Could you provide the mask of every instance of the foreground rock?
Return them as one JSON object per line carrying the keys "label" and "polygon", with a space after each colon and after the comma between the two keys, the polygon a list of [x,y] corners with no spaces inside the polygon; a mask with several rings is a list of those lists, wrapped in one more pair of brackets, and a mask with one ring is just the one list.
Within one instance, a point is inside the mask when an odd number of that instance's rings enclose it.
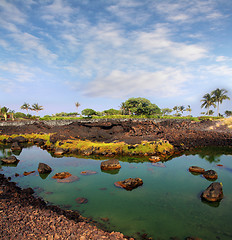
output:
{"label": "foreground rock", "polygon": [[197,166],[192,166],[190,167],[189,168],[189,172],[197,173],[202,174],[205,172],[205,169],[201,168]]}
{"label": "foreground rock", "polygon": [[104,170],[120,169],[121,167],[121,166],[118,160],[116,159],[112,159],[105,161],[101,162],[101,169]]}
{"label": "foreground rock", "polygon": [[210,184],[208,188],[202,193],[201,197],[206,200],[212,202],[220,201],[223,197],[222,183],[221,185],[219,182],[215,182],[211,184]]}
{"label": "foreground rock", "polygon": [[215,172],[217,171],[212,170],[207,170],[209,171],[205,171],[203,174],[203,176],[207,179],[212,180],[216,180],[218,177],[217,173]]}
{"label": "foreground rock", "polygon": [[129,178],[123,181],[114,182],[116,183],[114,185],[117,187],[121,187],[125,189],[130,191],[131,190],[140,186],[144,184],[143,183],[142,179],[138,178]]}
{"label": "foreground rock", "polygon": [[161,161],[160,157],[156,156],[152,156],[148,159],[152,162],[155,163]]}
{"label": "foreground rock", "polygon": [[19,162],[19,161],[15,156],[11,156],[9,157],[3,158],[0,160],[4,163],[9,164],[13,164]]}
{"label": "foreground rock", "polygon": [[52,171],[52,168],[46,164],[44,163],[39,163],[38,167],[38,171],[40,174],[44,174],[49,173]]}
{"label": "foreground rock", "polygon": [[63,179],[68,178],[72,176],[69,172],[60,172],[62,173],[57,173],[51,178],[58,179]]}
{"label": "foreground rock", "polygon": [[110,240],[127,240],[120,232],[105,232],[90,224],[86,221],[92,222],[85,218],[81,217],[77,211],[63,210],[56,206],[48,206],[43,200],[35,198],[28,190],[22,190],[13,183],[7,181],[3,174],[0,174],[0,239],[8,240],[39,239],[43,240],[54,239],[61,240],[66,239],[72,240],[76,239],[85,240],[109,239]]}

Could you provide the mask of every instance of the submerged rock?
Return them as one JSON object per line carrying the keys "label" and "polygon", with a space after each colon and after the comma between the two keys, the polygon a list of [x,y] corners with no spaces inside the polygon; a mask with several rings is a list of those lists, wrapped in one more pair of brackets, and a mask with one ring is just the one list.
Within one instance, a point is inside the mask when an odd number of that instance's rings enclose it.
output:
{"label": "submerged rock", "polygon": [[161,161],[160,157],[156,156],[152,156],[148,159],[152,162],[155,163]]}
{"label": "submerged rock", "polygon": [[65,150],[61,148],[56,148],[58,149],[55,149],[54,155],[63,155],[65,152]]}
{"label": "submerged rock", "polygon": [[78,197],[77,199],[76,197],[76,202],[79,204],[84,204],[88,203],[88,199],[83,197]]}
{"label": "submerged rock", "polygon": [[9,164],[13,164],[19,162],[19,160],[14,156],[8,156],[10,157],[3,158],[0,160],[4,163]]}
{"label": "submerged rock", "polygon": [[46,173],[50,173],[52,170],[52,168],[46,164],[44,163],[39,163],[38,168],[38,172],[42,174]]}
{"label": "submerged rock", "polygon": [[31,175],[29,174],[35,173],[35,171],[32,171],[28,172],[24,172],[23,175],[26,176]]}
{"label": "submerged rock", "polygon": [[106,161],[101,162],[101,169],[104,170],[119,169],[121,168],[121,166],[119,162],[119,160],[115,159],[111,159]]}
{"label": "submerged rock", "polygon": [[79,174],[84,175],[93,175],[98,173],[96,171],[86,170],[87,171],[83,171]]}
{"label": "submerged rock", "polygon": [[72,176],[62,179],[57,179],[57,182],[62,183],[71,183],[79,180],[80,178],[77,176],[76,176],[70,175]]}
{"label": "submerged rock", "polygon": [[197,166],[192,166],[190,167],[189,168],[189,172],[198,173],[203,174],[205,171],[206,170]]}
{"label": "submerged rock", "polygon": [[62,173],[57,173],[51,178],[58,179],[62,179],[67,178],[73,176],[68,172],[60,172]]}
{"label": "submerged rock", "polygon": [[206,179],[215,180],[219,177],[218,176],[216,172],[217,171],[211,170],[207,170],[209,171],[205,171],[203,174],[203,175]]}
{"label": "submerged rock", "polygon": [[138,187],[139,186],[143,185],[143,183],[142,179],[138,178],[129,178],[123,181],[119,181],[114,183],[115,186],[117,187],[121,187],[125,189],[131,191],[129,190],[133,190],[133,189]]}
{"label": "submerged rock", "polygon": [[223,195],[222,184],[218,182],[213,182],[215,183],[210,184],[208,188],[202,193],[201,197],[206,200],[212,202],[220,201],[223,197]]}

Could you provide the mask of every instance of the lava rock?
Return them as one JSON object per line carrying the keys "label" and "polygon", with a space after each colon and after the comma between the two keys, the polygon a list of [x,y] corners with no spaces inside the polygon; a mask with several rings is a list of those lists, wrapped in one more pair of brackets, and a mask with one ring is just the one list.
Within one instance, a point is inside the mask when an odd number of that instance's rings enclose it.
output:
{"label": "lava rock", "polygon": [[10,157],[3,158],[0,160],[4,163],[9,164],[13,164],[19,162],[19,160],[14,156],[8,156]]}
{"label": "lava rock", "polygon": [[79,180],[80,178],[77,176],[76,176],[70,175],[72,176],[62,179],[57,179],[57,182],[62,183],[71,183]]}
{"label": "lava rock", "polygon": [[57,179],[61,179],[68,178],[72,176],[69,172],[60,172],[62,173],[57,173],[51,178]]}
{"label": "lava rock", "polygon": [[116,183],[114,185],[117,187],[121,187],[125,189],[130,191],[131,190],[140,186],[144,184],[143,183],[142,179],[138,178],[129,178],[123,181],[114,182]]}
{"label": "lava rock", "polygon": [[106,161],[101,162],[101,169],[104,170],[119,169],[121,168],[121,166],[119,162],[119,160],[115,159],[111,159]]}
{"label": "lava rock", "polygon": [[52,170],[52,168],[46,164],[44,163],[39,163],[38,168],[38,172],[42,174],[46,173],[50,173]]}
{"label": "lava rock", "polygon": [[210,184],[208,188],[202,193],[201,197],[206,200],[212,202],[220,201],[223,197],[223,193],[222,184],[218,182],[213,182],[215,183]]}
{"label": "lava rock", "polygon": [[216,172],[217,171],[211,170],[207,170],[209,171],[205,171],[203,174],[203,175],[206,179],[215,180],[219,177],[218,176]]}
{"label": "lava rock", "polygon": [[19,146],[18,142],[13,142],[11,146],[11,150],[13,151],[17,151],[23,149]]}
{"label": "lava rock", "polygon": [[86,170],[87,171],[83,171],[79,174],[84,175],[93,175],[98,173],[96,171]]}
{"label": "lava rock", "polygon": [[76,197],[76,202],[79,204],[84,204],[88,203],[88,199],[83,197],[78,197],[77,199]]}
{"label": "lava rock", "polygon": [[189,168],[189,172],[198,173],[203,174],[205,171],[206,170],[197,166],[192,166],[190,167]]}

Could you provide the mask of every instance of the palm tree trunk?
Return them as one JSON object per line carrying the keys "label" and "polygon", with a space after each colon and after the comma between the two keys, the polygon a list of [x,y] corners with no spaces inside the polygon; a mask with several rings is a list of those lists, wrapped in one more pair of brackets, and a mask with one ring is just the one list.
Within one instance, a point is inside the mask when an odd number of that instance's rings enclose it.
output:
{"label": "palm tree trunk", "polygon": [[217,114],[218,118],[219,116],[219,101],[218,101]]}

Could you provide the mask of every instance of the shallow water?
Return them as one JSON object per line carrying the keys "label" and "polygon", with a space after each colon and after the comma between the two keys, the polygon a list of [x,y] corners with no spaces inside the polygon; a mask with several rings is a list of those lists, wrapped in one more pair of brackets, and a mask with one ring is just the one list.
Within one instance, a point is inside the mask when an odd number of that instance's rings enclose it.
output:
{"label": "shallow water", "polygon": [[[24,148],[18,157],[20,161],[17,166],[0,166],[6,176],[12,177],[12,181],[16,181],[22,188],[29,187],[34,188],[36,194],[52,204],[60,205],[61,207],[80,211],[83,216],[90,217],[99,222],[104,223],[109,230],[119,231],[130,236],[138,237],[137,232],[146,233],[154,239],[160,239],[165,240],[175,236],[181,239],[188,236],[193,236],[208,240],[220,239],[227,240],[232,239],[232,230],[231,226],[232,220],[232,155],[224,150],[212,148],[201,151],[199,150],[198,154],[186,155],[174,158],[162,164],[153,164],[144,160],[138,163],[138,159],[128,158],[120,158],[121,169],[114,174],[101,171],[100,166],[102,160],[70,157],[54,158],[48,152],[35,147]],[[217,181],[223,183],[224,199],[218,204],[208,204],[201,201],[200,196],[201,192],[208,187],[211,183],[200,175],[194,175],[188,172],[188,168],[193,165],[199,166],[207,170],[212,169],[217,171],[219,177]],[[114,186],[114,182],[122,180],[131,177],[139,177],[143,179],[144,185],[131,191],[127,191]],[[71,183],[58,183],[56,179],[52,179],[55,173],[67,171],[74,175],[80,177],[79,181]],[[47,176],[40,176],[37,171],[39,161],[45,163],[52,167],[53,171]],[[74,200],[78,197],[83,197],[88,199],[88,204],[79,204]],[[97,171],[97,174],[85,176],[79,173],[87,170]],[[28,176],[23,176],[23,172],[36,170],[36,172]],[[7,154],[6,148],[4,152],[0,152],[0,156]],[[14,176],[15,172],[21,175],[18,177]],[[101,219],[107,218],[110,220],[105,222]],[[221,163],[223,167],[216,166]]]}

